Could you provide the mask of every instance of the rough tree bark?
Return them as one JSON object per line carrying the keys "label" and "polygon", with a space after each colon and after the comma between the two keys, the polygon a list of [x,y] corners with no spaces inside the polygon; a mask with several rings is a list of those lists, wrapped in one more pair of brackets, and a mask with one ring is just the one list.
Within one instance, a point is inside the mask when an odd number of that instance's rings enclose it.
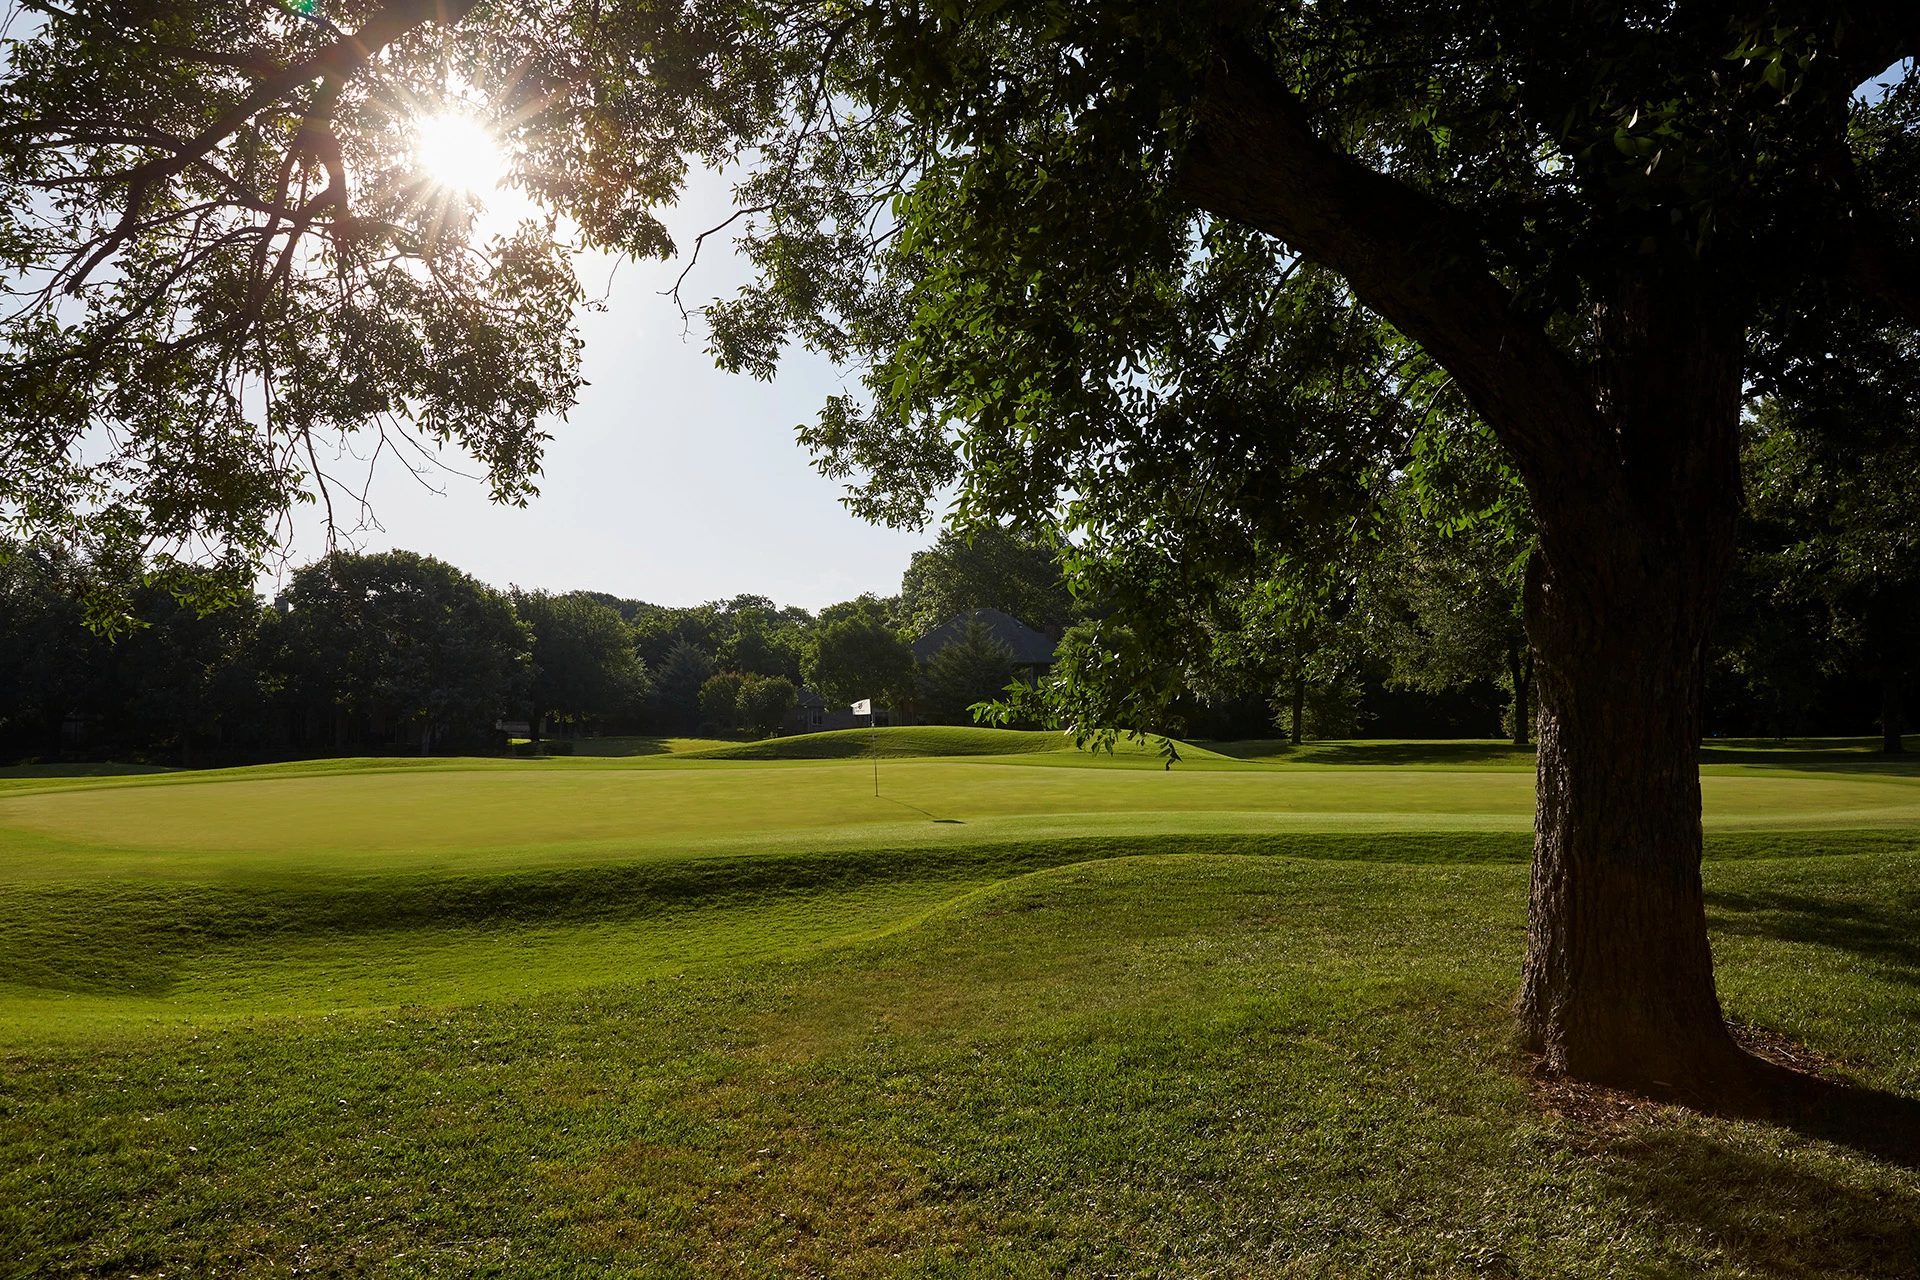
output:
{"label": "rough tree bark", "polygon": [[1739,323],[1712,313],[1700,285],[1660,288],[1629,278],[1600,319],[1607,356],[1595,369],[1596,400],[1618,438],[1614,466],[1622,478],[1602,529],[1552,491],[1535,493],[1542,543],[1528,574],[1527,626],[1538,660],[1539,732],[1536,841],[1519,1017],[1526,1039],[1555,1070],[1594,1080],[1707,1093],[1738,1083],[1749,1063],[1728,1037],[1716,995],[1700,880],[1701,841],[1698,754],[1705,647],[1715,599],[1731,565],[1740,495],[1737,458],[1743,336]]}
{"label": "rough tree bark", "polygon": [[1700,883],[1701,834],[1697,761],[1703,649],[1713,603],[1730,563],[1739,500],[1737,432],[1744,335],[1739,318],[1712,312],[1713,284],[1684,265],[1659,264],[1682,280],[1663,284],[1656,264],[1624,254],[1596,323],[1606,357],[1576,364],[1533,318],[1519,312],[1453,210],[1331,148],[1314,132],[1302,106],[1250,48],[1221,49],[1181,180],[1199,206],[1266,231],[1344,276],[1361,300],[1418,342],[1447,370],[1501,440],[1530,487],[1541,544],[1530,575],[1527,627],[1536,658],[1539,743],[1535,862],[1519,1012],[1524,1035],[1552,1069],[1590,1079],[1703,1096],[1746,1087],[1756,1063],[1732,1044],[1717,1000]]}

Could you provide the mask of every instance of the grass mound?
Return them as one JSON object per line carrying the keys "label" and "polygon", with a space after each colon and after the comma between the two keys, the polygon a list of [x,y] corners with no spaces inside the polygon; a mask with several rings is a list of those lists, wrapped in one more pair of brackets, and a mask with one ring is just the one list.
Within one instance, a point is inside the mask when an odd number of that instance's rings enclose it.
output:
{"label": "grass mound", "polygon": [[[1920,1272],[1920,1164],[1843,1132],[1716,1119],[1637,1101],[1542,1107],[1510,1036],[1527,887],[1521,864],[1240,857],[1224,847],[1039,865],[1062,851],[1031,845],[964,866],[899,854],[797,865],[590,873],[334,890],[290,885],[248,904],[237,887],[149,884],[115,911],[73,909],[40,942],[75,963],[133,916],[145,919],[124,951],[167,944],[166,894],[223,891],[175,946],[242,916],[257,977],[223,1018],[60,1045],[13,1043],[0,1066],[0,1227],[8,1275],[381,1275],[1028,1278],[1191,1275],[1360,1277],[1559,1276],[1879,1277]],[[1710,918],[1728,1013],[1806,1043],[1871,1087],[1907,1091],[1920,1084],[1920,1028],[1906,1015],[1920,971],[1920,857],[1886,854],[1716,863],[1707,868]],[[496,991],[465,952],[466,994],[437,1002],[276,1018],[268,999],[310,941],[339,976],[380,955],[391,972],[427,965],[431,932],[452,927],[491,940],[494,969],[524,972],[563,923],[658,937],[691,920],[684,953],[564,991]],[[800,903],[843,927],[853,920],[834,880],[936,884],[912,909],[833,943],[728,954],[728,941]],[[20,904],[3,937],[41,914]],[[1345,851],[1390,856],[1392,841]]]}
{"label": "grass mound", "polygon": [[969,728],[883,729],[882,794],[873,795],[867,730],[727,746],[687,763],[684,743],[636,743],[633,760],[340,761],[145,778],[16,778],[0,800],[0,1276],[271,1275],[762,1277],[1531,1276],[1873,1277],[1920,1274],[1920,1152],[1895,1141],[1920,1083],[1920,784],[1873,766],[1724,763],[1705,779],[1707,907],[1723,1003],[1735,1022],[1808,1047],[1890,1120],[1874,1132],[1715,1119],[1630,1099],[1542,1097],[1512,1039],[1511,1010],[1524,937],[1532,780],[1485,744],[1323,744],[1315,758],[1244,764],[1201,751],[1169,774],[1138,746],[1117,762],[1077,753],[1059,736]]}
{"label": "grass mound", "polygon": [[1318,740],[1295,744],[1285,739],[1251,739],[1207,744],[1212,751],[1234,759],[1324,767],[1347,766],[1461,768],[1510,767],[1532,769],[1535,762],[1534,749],[1496,740]]}
{"label": "grass mound", "polygon": [[705,759],[765,760],[844,759],[877,755],[884,758],[1020,755],[1074,750],[1070,739],[1051,731],[1025,731],[973,726],[890,726],[873,729],[834,730],[717,747],[694,753]]}
{"label": "grass mound", "polygon": [[[832,730],[684,752],[693,758],[747,760],[799,760],[868,758],[916,758],[1041,755],[1050,754],[1084,755],[1065,734],[1047,730],[1026,731],[974,726],[889,726],[876,729]],[[1121,740],[1115,744],[1113,755],[1120,758],[1159,758],[1156,743]],[[1178,741],[1177,748],[1183,760],[1225,761],[1229,758],[1215,750]],[[1090,754],[1105,757],[1105,751]]]}

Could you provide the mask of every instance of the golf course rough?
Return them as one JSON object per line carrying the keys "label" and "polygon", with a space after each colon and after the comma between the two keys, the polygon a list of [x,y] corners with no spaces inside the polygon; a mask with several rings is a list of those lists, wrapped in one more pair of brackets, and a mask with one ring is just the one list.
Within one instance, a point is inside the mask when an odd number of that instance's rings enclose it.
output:
{"label": "golf course rough", "polygon": [[[1092,758],[1050,735],[882,730],[879,773],[838,734],[787,743],[514,761],[365,759],[194,773],[0,777],[0,1204],[1,1274],[994,1275],[1891,1275],[1920,1273],[1920,1188],[1909,1165],[1843,1140],[1652,1106],[1568,1119],[1536,1104],[1508,1028],[1524,924],[1531,762],[1495,744],[1366,744],[1248,760],[1197,749],[1171,772],[1147,751]],[[1729,1016],[1799,1041],[1865,1085],[1909,1096],[1920,1086],[1912,991],[1920,979],[1920,776],[1861,756],[1737,753],[1703,766],[1708,902]]]}

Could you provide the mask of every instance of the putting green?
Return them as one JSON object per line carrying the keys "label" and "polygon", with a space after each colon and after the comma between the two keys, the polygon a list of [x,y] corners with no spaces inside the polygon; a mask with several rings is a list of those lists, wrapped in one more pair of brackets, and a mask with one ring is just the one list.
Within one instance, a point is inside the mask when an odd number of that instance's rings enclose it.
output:
{"label": "putting green", "polygon": [[[912,838],[917,843],[1118,833],[1379,830],[1518,831],[1532,822],[1533,778],[1517,770],[1284,769],[1250,765],[1152,770],[1129,766],[1054,768],[1035,764],[1044,756],[994,760],[890,760],[880,764],[878,798],[870,762],[666,761],[583,763],[436,762],[432,767],[293,772],[283,768],[139,778],[70,780],[0,795],[0,877],[33,880],[76,875],[287,870],[371,871],[640,856],[716,846],[791,848]],[[1735,770],[1702,778],[1706,824],[1711,829],[1920,828],[1920,779],[1895,775],[1802,775]]]}

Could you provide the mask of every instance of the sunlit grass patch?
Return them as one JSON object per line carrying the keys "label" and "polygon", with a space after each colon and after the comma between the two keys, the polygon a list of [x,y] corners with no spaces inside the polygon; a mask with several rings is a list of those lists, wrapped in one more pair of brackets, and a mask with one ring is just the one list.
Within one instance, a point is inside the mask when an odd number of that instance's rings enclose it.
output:
{"label": "sunlit grass patch", "polygon": [[[1509,1015],[1524,936],[1530,779],[1519,770],[1262,767],[1034,766],[1012,756],[882,761],[883,784],[964,813],[790,830],[797,797],[840,786],[825,804],[872,803],[867,761],[691,761],[636,760],[324,765],[165,778],[43,780],[0,806],[0,1236],[13,1245],[0,1274],[667,1276],[1882,1276],[1920,1273],[1920,1183],[1912,1168],[1808,1131],[1633,1104],[1602,1123],[1541,1107]],[[1877,1088],[1913,1092],[1920,1053],[1920,862],[1906,777],[1738,766],[1708,779],[1707,896],[1727,1011]],[[681,821],[682,836],[480,844],[522,809],[562,837],[625,821],[636,786],[661,785],[646,822]]]}

